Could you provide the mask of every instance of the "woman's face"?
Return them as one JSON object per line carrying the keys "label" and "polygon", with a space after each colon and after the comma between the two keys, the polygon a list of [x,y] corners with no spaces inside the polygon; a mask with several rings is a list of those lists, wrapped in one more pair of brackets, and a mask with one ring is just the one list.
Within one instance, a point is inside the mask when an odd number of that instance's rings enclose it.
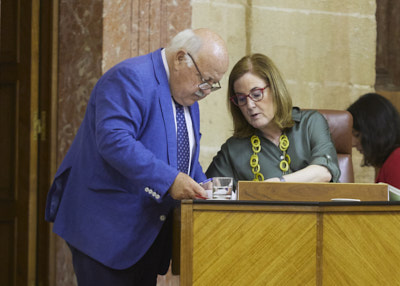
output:
{"label": "woman's face", "polygon": [[[255,128],[262,130],[266,130],[271,122],[275,115],[272,93],[271,89],[269,87],[263,90],[263,99],[259,101],[255,102],[247,96],[247,103],[244,105],[239,107],[242,113],[248,122]],[[267,82],[259,77],[249,72],[241,77],[235,81],[233,86],[235,94],[247,95],[255,89],[260,88],[264,88],[267,86]]]}
{"label": "woman's face", "polygon": [[362,154],[363,154],[363,151],[361,143],[361,134],[360,132],[353,129],[352,132],[352,146],[357,148],[356,149]]}

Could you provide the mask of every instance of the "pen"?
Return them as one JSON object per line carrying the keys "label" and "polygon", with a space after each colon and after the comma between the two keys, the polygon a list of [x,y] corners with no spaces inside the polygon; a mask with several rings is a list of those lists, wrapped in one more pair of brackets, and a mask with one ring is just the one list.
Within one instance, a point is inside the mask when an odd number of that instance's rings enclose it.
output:
{"label": "pen", "polygon": [[[207,179],[199,183],[202,187],[203,184],[205,184],[212,181],[212,178],[207,178]],[[198,195],[196,193],[196,197],[202,199],[209,199],[206,197],[202,197],[204,196]]]}
{"label": "pen", "polygon": [[196,195],[196,198],[202,199],[206,200],[207,198],[200,195]]}

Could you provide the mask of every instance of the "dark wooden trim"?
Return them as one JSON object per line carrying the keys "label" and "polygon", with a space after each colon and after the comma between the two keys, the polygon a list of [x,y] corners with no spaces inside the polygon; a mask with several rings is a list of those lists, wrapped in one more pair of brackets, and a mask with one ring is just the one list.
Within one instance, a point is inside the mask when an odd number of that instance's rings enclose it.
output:
{"label": "dark wooden trim", "polygon": [[186,201],[181,204],[181,236],[180,267],[180,285],[184,286],[193,284],[193,279],[192,275],[193,271],[193,205],[191,201]]}
{"label": "dark wooden trim", "polygon": [[56,119],[57,109],[57,65],[58,43],[58,1],[41,1],[40,10],[40,41],[39,56],[40,60],[39,79],[39,100],[38,113],[42,122],[45,124],[45,132],[39,135],[38,144],[38,172],[37,195],[37,230],[36,285],[47,286],[56,285],[55,272],[55,237],[51,230],[51,224],[45,221],[44,217],[47,194],[53,177],[56,170],[56,129],[57,123]]}
{"label": "dark wooden trim", "polygon": [[376,2],[377,7],[376,11],[377,31],[376,63],[376,80],[375,89],[381,91],[400,91],[400,19],[399,15],[400,11],[400,1],[380,0]]}
{"label": "dark wooden trim", "polygon": [[321,212],[316,214],[316,222],[317,226],[316,227],[317,231],[316,238],[317,236],[316,255],[316,285],[323,285],[323,242],[322,244],[323,238],[323,215],[325,215]]}

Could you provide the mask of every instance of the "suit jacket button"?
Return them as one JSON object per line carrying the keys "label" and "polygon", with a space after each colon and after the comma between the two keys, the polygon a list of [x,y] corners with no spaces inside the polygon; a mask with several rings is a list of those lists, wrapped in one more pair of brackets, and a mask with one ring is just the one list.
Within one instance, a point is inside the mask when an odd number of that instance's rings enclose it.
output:
{"label": "suit jacket button", "polygon": [[165,221],[166,220],[166,216],[165,215],[161,215],[160,217],[160,221]]}
{"label": "suit jacket button", "polygon": [[161,198],[160,197],[160,195],[158,194],[154,197],[157,199]]}

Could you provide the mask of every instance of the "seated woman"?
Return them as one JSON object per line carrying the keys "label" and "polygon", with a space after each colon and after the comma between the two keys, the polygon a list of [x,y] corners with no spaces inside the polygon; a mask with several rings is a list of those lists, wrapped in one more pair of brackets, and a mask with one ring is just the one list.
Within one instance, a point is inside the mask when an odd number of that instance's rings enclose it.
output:
{"label": "seated woman", "polygon": [[293,182],[337,182],[340,176],[336,151],[331,139],[329,128],[326,119],[316,111],[306,111],[292,106],[292,101],[285,84],[277,68],[269,58],[262,54],[252,54],[241,59],[233,68],[230,74],[228,92],[229,108],[233,118],[234,130],[233,136],[228,139],[214,158],[206,173],[207,177],[224,176],[233,177],[236,184],[237,180],[248,180],[278,182],[282,181]]}
{"label": "seated woman", "polygon": [[384,182],[400,189],[400,116],[397,110],[390,101],[378,94],[374,93],[369,93],[362,96],[347,109],[353,115],[353,138],[352,136],[353,145],[359,152],[363,154],[363,166],[374,166],[378,170],[375,182]]}

